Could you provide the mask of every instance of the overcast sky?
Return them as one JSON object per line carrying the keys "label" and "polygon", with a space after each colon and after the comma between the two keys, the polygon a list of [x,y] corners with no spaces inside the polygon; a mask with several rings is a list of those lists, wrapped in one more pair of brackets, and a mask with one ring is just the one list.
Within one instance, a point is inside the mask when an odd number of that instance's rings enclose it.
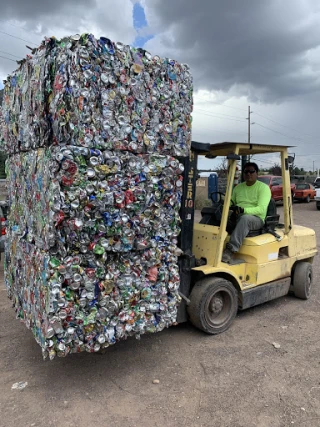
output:
{"label": "overcast sky", "polygon": [[[238,141],[248,141],[248,105],[251,105],[251,142],[294,145],[290,151],[296,155],[295,164],[308,170],[320,168],[320,121],[319,116],[320,94],[320,0],[185,0],[141,0],[136,2],[128,0],[56,0],[52,2],[40,0],[0,0],[0,82],[17,67],[14,60],[24,57],[28,51],[24,45],[37,46],[44,36],[53,35],[57,37],[90,31],[97,36],[104,35],[114,40],[143,47],[152,53],[173,58],[190,65],[194,78],[195,97],[193,129],[193,139],[203,142]],[[262,163],[257,155],[256,161],[263,167],[271,164],[275,161],[269,158]],[[203,163],[202,168],[210,167],[209,162]]]}

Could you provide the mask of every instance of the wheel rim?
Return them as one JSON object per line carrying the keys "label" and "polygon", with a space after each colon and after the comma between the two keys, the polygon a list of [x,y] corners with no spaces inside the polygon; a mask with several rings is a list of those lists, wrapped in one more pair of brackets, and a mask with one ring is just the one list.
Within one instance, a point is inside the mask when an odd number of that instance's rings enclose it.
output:
{"label": "wheel rim", "polygon": [[232,294],[228,290],[224,289],[219,289],[209,298],[208,298],[205,304],[205,308],[204,313],[206,321],[211,327],[219,327],[226,323],[229,319],[232,314]]}

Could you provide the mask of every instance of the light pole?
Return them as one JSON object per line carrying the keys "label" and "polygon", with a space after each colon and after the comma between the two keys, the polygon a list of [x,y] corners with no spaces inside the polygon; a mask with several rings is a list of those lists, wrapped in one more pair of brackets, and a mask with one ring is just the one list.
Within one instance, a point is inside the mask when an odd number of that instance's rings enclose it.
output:
{"label": "light pole", "polygon": [[[248,115],[247,119],[248,121],[248,144],[250,144],[251,137],[250,128],[250,121],[251,117],[250,116],[252,112],[250,109],[250,106],[248,106]],[[241,158],[241,169],[242,173],[244,169],[244,166],[247,162],[248,160],[246,155],[243,155]],[[243,179],[242,177],[241,182]],[[242,176],[243,178],[243,175]]]}
{"label": "light pole", "polygon": [[294,173],[294,167],[295,153],[289,154],[288,152],[288,162],[289,170],[290,178]]}

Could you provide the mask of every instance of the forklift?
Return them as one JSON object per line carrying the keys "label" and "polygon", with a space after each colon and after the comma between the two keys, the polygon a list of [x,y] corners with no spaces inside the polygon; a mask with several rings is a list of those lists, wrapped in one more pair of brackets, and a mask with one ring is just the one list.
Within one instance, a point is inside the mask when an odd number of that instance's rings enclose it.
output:
{"label": "forklift", "polygon": [[[243,310],[291,293],[302,299],[308,299],[311,292],[313,259],[317,252],[315,230],[293,224],[292,203],[289,169],[288,146],[229,142],[206,144],[192,141],[189,157],[180,159],[184,166],[183,197],[181,203],[181,231],[179,243],[182,253],[179,258],[181,303],[178,310],[177,323],[189,320],[199,329],[209,334],[217,334],[226,331],[230,326],[239,310]],[[221,260],[223,251],[230,237],[231,200],[237,163],[243,156],[250,157],[262,154],[280,154],[283,186],[283,201],[284,223],[280,224],[275,203],[271,198],[264,227],[256,232],[250,232],[231,263],[225,263]],[[228,159],[227,185],[225,193],[212,194],[212,206],[203,208],[200,223],[195,223],[195,199],[198,156],[214,159],[220,157]]]}

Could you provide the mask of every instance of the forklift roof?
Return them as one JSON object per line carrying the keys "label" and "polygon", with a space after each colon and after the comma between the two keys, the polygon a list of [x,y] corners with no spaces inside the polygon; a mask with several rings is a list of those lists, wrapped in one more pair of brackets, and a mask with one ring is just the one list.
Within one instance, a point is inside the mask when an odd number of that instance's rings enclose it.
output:
{"label": "forklift roof", "polygon": [[225,142],[213,144],[205,143],[200,143],[192,140],[192,148],[199,153],[198,154],[213,158],[217,156],[226,156],[235,152],[238,147],[238,155],[248,155],[268,153],[277,152],[281,152],[293,146],[276,145],[248,143],[242,142]]}

